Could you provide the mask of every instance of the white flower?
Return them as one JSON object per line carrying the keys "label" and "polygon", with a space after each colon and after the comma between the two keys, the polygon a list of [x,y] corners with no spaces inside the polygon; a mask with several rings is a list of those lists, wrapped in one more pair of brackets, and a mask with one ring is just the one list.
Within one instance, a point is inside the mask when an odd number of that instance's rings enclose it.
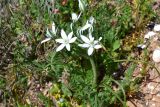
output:
{"label": "white flower", "polygon": [[73,32],[70,32],[68,36],[66,34],[64,30],[62,28],[61,33],[61,37],[63,38],[59,39],[57,39],[54,41],[61,43],[61,44],[56,50],[57,52],[61,50],[62,50],[65,46],[67,50],[70,51],[70,43],[76,42],[74,41],[78,38],[77,37],[73,37],[72,39]]}
{"label": "white flower", "polygon": [[[54,35],[56,35],[57,31],[55,27],[55,23],[54,22],[52,23],[52,32],[50,33],[50,32],[47,27],[46,36],[47,38],[44,39],[44,40],[41,41],[41,44],[44,43],[50,40],[51,40],[52,37],[52,34]],[[51,33],[53,33],[51,34]]]}
{"label": "white flower", "polygon": [[90,20],[87,20],[86,24],[81,28],[80,29],[79,31],[81,36],[82,32],[86,30],[87,29],[89,29],[89,33],[93,32],[93,24],[95,21],[95,20],[92,16],[88,19]]}
{"label": "white flower", "polygon": [[160,24],[156,24],[158,25],[155,25],[153,30],[156,31],[160,31]]}
{"label": "white flower", "polygon": [[148,32],[144,37],[145,39],[149,39],[155,35],[156,35],[156,33],[152,31]]}
{"label": "white flower", "polygon": [[79,4],[79,7],[80,11],[84,11],[86,5],[85,4],[84,0],[78,0]]}
{"label": "white flower", "polygon": [[155,49],[153,53],[153,54],[152,58],[154,62],[159,63],[160,61],[160,49]]}
{"label": "white flower", "polygon": [[88,48],[88,54],[89,56],[93,53],[94,49],[98,49],[103,47],[99,44],[99,41],[103,38],[101,37],[100,36],[99,40],[94,40],[94,36],[93,38],[91,34],[89,34],[89,38],[88,38],[83,35],[81,35],[81,39],[86,43],[82,44],[77,45],[84,48]]}
{"label": "white flower", "polygon": [[71,14],[72,18],[73,23],[74,22],[78,21],[79,17],[80,19],[81,13],[78,15],[75,13],[73,13]]}

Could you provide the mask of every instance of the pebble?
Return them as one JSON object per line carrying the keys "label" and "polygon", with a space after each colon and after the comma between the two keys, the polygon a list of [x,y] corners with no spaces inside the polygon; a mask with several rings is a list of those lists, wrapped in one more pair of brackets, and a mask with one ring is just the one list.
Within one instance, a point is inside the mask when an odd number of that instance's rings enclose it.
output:
{"label": "pebble", "polygon": [[144,37],[145,39],[149,39],[154,36],[156,35],[156,33],[152,31],[148,32]]}
{"label": "pebble", "polygon": [[158,49],[155,49],[153,53],[152,58],[154,62],[159,63],[160,61],[160,48],[156,48]]}
{"label": "pebble", "polygon": [[155,25],[153,30],[159,32],[160,30],[160,24],[156,24],[158,25]]}

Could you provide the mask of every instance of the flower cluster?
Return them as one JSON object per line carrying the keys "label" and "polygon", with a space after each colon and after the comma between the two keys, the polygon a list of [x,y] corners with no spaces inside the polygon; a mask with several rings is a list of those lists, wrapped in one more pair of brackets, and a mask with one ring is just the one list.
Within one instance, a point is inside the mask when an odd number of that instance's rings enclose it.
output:
{"label": "flower cluster", "polygon": [[[56,51],[57,52],[58,52],[65,48],[66,48],[68,52],[69,51],[71,50],[71,44],[77,41],[81,41],[81,43],[77,42],[79,47],[86,48],[88,49],[87,52],[89,56],[93,53],[95,49],[99,49],[103,47],[101,46],[100,42],[102,38],[101,36],[97,41],[92,35],[93,29],[93,25],[95,22],[94,16],[93,18],[92,16],[87,20],[86,24],[78,29],[77,30],[77,34],[75,34],[73,32],[73,28],[75,23],[79,20],[81,15],[84,10],[86,5],[85,4],[83,0],[78,0],[79,4],[80,13],[78,16],[76,13],[72,13],[71,15],[72,23],[70,24],[71,32],[67,35],[65,31],[62,28],[60,34],[61,34],[61,38],[57,38],[57,31],[56,26],[54,22],[52,24],[52,28],[51,30],[47,29],[46,34],[46,39],[42,40],[41,43],[41,44],[46,42],[52,39],[53,38],[55,38],[55,41],[60,44],[57,48]],[[88,31],[88,34],[86,36],[82,33],[85,31]],[[76,36],[77,35],[77,38]],[[80,40],[77,40],[78,39]]]}

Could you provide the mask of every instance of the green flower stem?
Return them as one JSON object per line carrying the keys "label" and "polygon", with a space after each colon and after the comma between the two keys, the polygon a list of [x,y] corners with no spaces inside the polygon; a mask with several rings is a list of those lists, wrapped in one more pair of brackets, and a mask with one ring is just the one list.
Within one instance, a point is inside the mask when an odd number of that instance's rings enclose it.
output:
{"label": "green flower stem", "polygon": [[93,75],[93,86],[95,86],[96,88],[97,84],[97,72],[95,63],[93,59],[93,57],[88,58],[90,59],[91,67],[92,65]]}

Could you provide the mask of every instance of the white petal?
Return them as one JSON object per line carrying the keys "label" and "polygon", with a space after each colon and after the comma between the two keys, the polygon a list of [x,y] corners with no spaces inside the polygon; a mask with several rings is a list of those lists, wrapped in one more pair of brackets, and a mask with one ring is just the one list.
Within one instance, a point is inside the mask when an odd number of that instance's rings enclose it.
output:
{"label": "white petal", "polygon": [[63,39],[67,39],[67,36],[64,30],[62,28],[61,32],[61,36]]}
{"label": "white petal", "polygon": [[66,44],[66,48],[69,52],[70,50],[70,44]]}
{"label": "white petal", "polygon": [[65,46],[66,45],[62,44],[56,49],[56,52],[61,51]]}
{"label": "white petal", "polygon": [[95,45],[94,48],[97,49],[102,48],[102,46],[100,45]]}
{"label": "white petal", "polygon": [[80,29],[83,31],[91,27],[92,25],[88,23],[88,20],[87,23]]}
{"label": "white petal", "polygon": [[72,37],[73,33],[74,32],[70,32],[68,36],[69,41]]}
{"label": "white petal", "polygon": [[76,41],[77,37],[73,37],[73,38],[69,40],[69,43],[72,43]]}
{"label": "white petal", "polygon": [[154,31],[160,31],[160,24],[156,25],[154,27]]}
{"label": "white petal", "polygon": [[94,41],[94,45],[95,45],[100,41],[96,40]]}
{"label": "white petal", "polygon": [[78,44],[78,46],[85,48],[87,48],[91,46],[88,44]]}
{"label": "white petal", "polygon": [[86,43],[89,43],[90,41],[88,38],[83,35],[80,36],[82,40]]}
{"label": "white petal", "polygon": [[93,52],[94,48],[93,50],[93,47],[90,47],[88,50],[88,55],[90,56]]}
{"label": "white petal", "polygon": [[55,41],[60,43],[64,43],[64,40],[62,39],[56,39]]}
{"label": "white petal", "polygon": [[52,26],[52,31],[54,35],[56,35],[56,31],[55,24],[53,21]]}
{"label": "white petal", "polygon": [[51,38],[47,38],[43,40],[42,39],[41,44],[46,42],[50,40],[51,40]]}

